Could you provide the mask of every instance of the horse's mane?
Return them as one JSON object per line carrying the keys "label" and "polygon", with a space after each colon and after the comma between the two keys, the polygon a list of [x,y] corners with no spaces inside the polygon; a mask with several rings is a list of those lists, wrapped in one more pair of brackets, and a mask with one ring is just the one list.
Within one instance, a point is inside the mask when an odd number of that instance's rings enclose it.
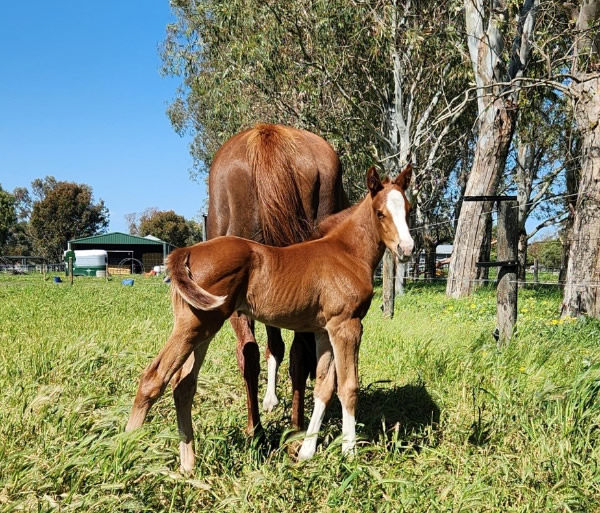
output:
{"label": "horse's mane", "polygon": [[251,168],[258,204],[258,209],[262,232],[262,243],[275,246],[283,246],[309,239],[313,229],[304,209],[295,170],[295,162],[297,150],[294,135],[287,127],[263,123],[250,130],[247,140],[247,153]]}

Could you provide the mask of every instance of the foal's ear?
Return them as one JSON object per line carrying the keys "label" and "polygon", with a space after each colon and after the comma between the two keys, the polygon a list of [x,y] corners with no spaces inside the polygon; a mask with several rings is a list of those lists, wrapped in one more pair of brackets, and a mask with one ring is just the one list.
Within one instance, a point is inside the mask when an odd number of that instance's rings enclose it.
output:
{"label": "foal's ear", "polygon": [[404,170],[398,176],[395,180],[394,183],[403,190],[407,189],[410,183],[412,175],[412,166],[409,162]]}
{"label": "foal's ear", "polygon": [[374,166],[372,166],[368,169],[366,180],[367,186],[372,196],[375,196],[383,187],[379,176]]}

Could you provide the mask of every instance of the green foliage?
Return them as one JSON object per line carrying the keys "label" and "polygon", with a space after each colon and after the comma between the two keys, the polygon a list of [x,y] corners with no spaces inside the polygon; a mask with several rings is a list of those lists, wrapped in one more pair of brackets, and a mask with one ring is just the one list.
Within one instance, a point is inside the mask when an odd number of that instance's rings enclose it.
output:
{"label": "green foliage", "polygon": [[[495,321],[495,290],[483,288],[467,300],[448,300],[439,285],[409,285],[391,321],[381,320],[379,290],[365,319],[359,371],[358,435],[361,439],[355,460],[340,456],[341,408],[335,398],[326,417],[315,459],[299,465],[286,455],[291,391],[285,362],[280,374],[280,407],[264,417],[266,444],[244,437],[246,398],[236,361],[234,336],[227,325],[212,342],[202,369],[193,414],[196,431],[197,468],[189,478],[178,473],[178,436],[172,399],[168,393],[155,404],[145,427],[129,435],[123,432],[141,371],[164,344],[172,325],[168,288],[160,278],[136,277],[134,288],[94,278],[77,278],[73,287],[32,277],[0,277],[0,388],[0,510],[53,512],[153,511],[309,512],[338,511],[427,512],[466,511],[513,512],[598,511],[597,497],[600,486],[600,324],[593,320],[559,319],[560,295],[557,290],[521,290],[517,333],[508,347],[498,350],[491,336]],[[264,347],[264,329],[258,328],[259,343]],[[309,393],[307,409],[313,404]]]}
{"label": "green foliage", "polygon": [[136,232],[141,236],[152,235],[173,245],[179,247],[186,246],[191,236],[190,224],[186,221],[184,217],[177,214],[172,210],[166,211],[159,211],[155,209],[147,209],[140,217]]}
{"label": "green foliage", "polygon": [[15,199],[13,195],[3,190],[0,185],[0,250],[2,249],[7,240],[10,230],[16,223]]}
{"label": "green foliage", "polygon": [[560,267],[562,252],[562,245],[559,239],[549,239],[547,240],[534,242],[529,245],[528,252],[528,256],[530,260],[537,259],[541,265],[547,268],[551,268],[556,269]]}
{"label": "green foliage", "polygon": [[[456,93],[463,92],[467,77],[460,49],[462,19],[459,11],[450,8],[457,2],[421,2],[409,7],[410,12],[398,13],[395,2],[383,1],[372,3],[331,0],[311,3],[310,9],[299,1],[213,0],[178,0],[172,4],[178,21],[168,27],[168,35],[163,47],[164,72],[182,77],[183,84],[178,97],[168,109],[172,124],[180,132],[190,129],[195,137],[192,149],[199,171],[206,169],[215,151],[231,135],[259,121],[284,122],[313,130],[331,141],[340,155],[346,172],[346,190],[352,198],[362,195],[364,170],[372,163],[397,154],[399,141],[392,140],[389,115],[398,101],[416,117],[410,121],[414,130],[419,121],[432,122],[431,109],[438,113]],[[427,144],[414,141],[420,160],[427,160],[430,141],[443,125],[431,127]],[[433,92],[439,87],[440,70],[447,66],[450,71],[445,78],[444,101],[433,100]],[[402,74],[394,74],[393,49],[398,51],[402,61]],[[397,97],[396,87],[403,91],[403,96]]]}
{"label": "green foliage", "polygon": [[71,239],[89,236],[102,232],[108,225],[108,211],[101,199],[96,205],[92,201],[92,189],[89,185],[58,181],[53,177],[47,177],[43,180],[37,179],[32,184],[34,194],[38,199],[33,204],[29,226],[29,232],[32,238],[34,250],[37,254],[55,262],[61,261],[63,252],[67,246],[67,241]]}

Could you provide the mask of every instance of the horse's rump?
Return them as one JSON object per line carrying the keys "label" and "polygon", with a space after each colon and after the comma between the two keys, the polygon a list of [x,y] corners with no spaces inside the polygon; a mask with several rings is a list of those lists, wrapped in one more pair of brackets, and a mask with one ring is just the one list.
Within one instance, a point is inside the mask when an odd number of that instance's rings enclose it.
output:
{"label": "horse's rump", "polygon": [[301,185],[298,181],[298,143],[293,132],[288,128],[280,125],[258,124],[250,132],[247,139],[247,153],[257,198],[259,215],[264,243],[275,246],[284,246],[308,239],[312,235],[313,226],[309,220],[302,201]]}

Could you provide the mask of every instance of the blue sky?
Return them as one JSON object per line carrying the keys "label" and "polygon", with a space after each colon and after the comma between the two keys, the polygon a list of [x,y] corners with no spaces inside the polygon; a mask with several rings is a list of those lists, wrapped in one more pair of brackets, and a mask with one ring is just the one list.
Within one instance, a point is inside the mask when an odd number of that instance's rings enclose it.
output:
{"label": "blue sky", "polygon": [[58,2],[32,0],[20,2],[3,2],[0,13],[0,58],[2,65],[0,80],[0,185],[9,192],[19,185],[30,188],[31,180],[51,175],[57,179],[89,184],[93,189],[95,200],[103,199],[110,212],[110,231],[128,231],[124,215],[151,207],[177,212],[187,218],[197,218],[205,208],[206,194],[204,183],[190,180],[192,160],[188,150],[190,139],[175,134],[166,115],[167,104],[175,97],[179,79],[160,76],[159,44],[164,40],[166,25],[174,19],[167,0],[104,0],[100,2],[65,0]]}

